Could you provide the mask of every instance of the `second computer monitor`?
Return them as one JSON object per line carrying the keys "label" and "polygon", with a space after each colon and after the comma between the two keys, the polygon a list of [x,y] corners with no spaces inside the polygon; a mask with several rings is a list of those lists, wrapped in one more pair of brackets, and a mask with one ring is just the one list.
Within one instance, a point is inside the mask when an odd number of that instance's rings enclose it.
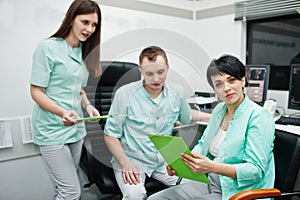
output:
{"label": "second computer monitor", "polygon": [[292,66],[291,64],[290,76],[289,93],[288,106],[289,107],[287,108],[300,110],[300,64],[293,64]]}
{"label": "second computer monitor", "polygon": [[269,81],[270,65],[259,65],[249,64],[245,66],[246,68],[246,81],[245,92],[249,98],[250,99],[255,102],[262,106],[265,101],[267,96],[268,85]]}

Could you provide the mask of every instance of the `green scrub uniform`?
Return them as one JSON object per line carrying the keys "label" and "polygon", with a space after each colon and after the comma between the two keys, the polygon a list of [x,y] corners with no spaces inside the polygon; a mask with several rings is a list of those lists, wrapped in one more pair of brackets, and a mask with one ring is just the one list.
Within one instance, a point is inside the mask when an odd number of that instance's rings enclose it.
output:
{"label": "green scrub uniform", "polygon": [[[81,89],[86,86],[89,73],[82,59],[82,50],[81,45],[77,48],[71,48],[67,42],[60,38],[49,38],[41,42],[34,53],[30,83],[33,85],[39,86],[45,88],[45,94],[58,105],[67,110],[73,110],[78,113],[79,116],[82,116],[81,102],[82,98],[80,94]],[[85,126],[84,123],[79,123],[72,126],[64,126],[62,122],[62,118],[41,108],[39,105],[35,105],[32,117],[33,127],[34,143],[40,145],[52,145],[72,143],[76,142],[83,138],[86,134]]]}

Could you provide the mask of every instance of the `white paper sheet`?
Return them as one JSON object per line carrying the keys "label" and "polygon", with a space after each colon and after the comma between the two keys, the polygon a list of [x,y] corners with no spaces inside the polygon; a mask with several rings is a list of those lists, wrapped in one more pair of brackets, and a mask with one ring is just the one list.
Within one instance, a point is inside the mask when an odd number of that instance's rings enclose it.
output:
{"label": "white paper sheet", "polygon": [[26,117],[21,117],[20,120],[21,129],[22,139],[23,144],[30,143],[34,142],[33,141],[32,123],[31,116],[24,116]]}
{"label": "white paper sheet", "polygon": [[9,121],[1,120],[0,121],[0,148],[5,148],[12,147],[13,145],[12,140],[12,136],[11,125]]}

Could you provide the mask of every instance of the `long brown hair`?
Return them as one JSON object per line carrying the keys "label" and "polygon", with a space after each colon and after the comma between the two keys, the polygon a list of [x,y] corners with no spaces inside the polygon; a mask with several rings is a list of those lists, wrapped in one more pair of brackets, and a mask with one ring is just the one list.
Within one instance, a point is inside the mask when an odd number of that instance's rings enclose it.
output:
{"label": "long brown hair", "polygon": [[93,1],[89,0],[75,0],[70,6],[61,25],[57,31],[50,37],[59,37],[65,39],[69,35],[72,25],[73,20],[75,19],[77,15],[97,13],[98,17],[98,23],[94,32],[86,41],[82,42],[82,57],[85,63],[88,70],[93,73],[96,77],[101,75],[100,51],[101,21],[101,11],[97,3]]}

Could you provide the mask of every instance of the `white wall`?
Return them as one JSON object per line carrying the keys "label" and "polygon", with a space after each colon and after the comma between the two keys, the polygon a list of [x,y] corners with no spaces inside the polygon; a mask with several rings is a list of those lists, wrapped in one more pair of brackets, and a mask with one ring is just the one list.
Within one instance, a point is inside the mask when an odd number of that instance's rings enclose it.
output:
{"label": "white wall", "polygon": [[[138,55],[141,49],[149,45],[158,45],[164,48],[168,52],[172,73],[177,75],[168,77],[172,80],[178,81],[178,74],[182,77],[187,87],[187,96],[197,90],[210,90],[206,83],[204,72],[211,57],[217,57],[224,53],[231,53],[243,60],[244,50],[243,28],[241,22],[235,22],[232,15],[228,15],[195,21],[173,17],[105,6],[101,6],[103,17],[101,60],[123,60],[138,63]],[[62,20],[71,0],[29,0],[25,1],[15,0],[0,0],[0,29],[1,33],[0,42],[1,65],[0,70],[0,119],[17,118],[21,116],[30,115],[34,105],[29,92],[29,83],[31,68],[31,59],[35,48],[41,40],[48,37],[55,32]],[[20,196],[34,199],[43,195],[49,195],[53,189],[49,177],[38,155],[33,157],[18,158],[14,160],[0,162],[1,172],[5,172],[7,176],[0,178],[0,185],[5,187],[0,193],[0,199],[16,199]],[[31,182],[44,188],[35,192],[31,191]],[[29,169],[19,171],[22,165]],[[20,134],[20,132],[13,132],[13,135]],[[13,145],[22,145],[21,142]],[[7,181],[11,176],[12,180]],[[18,191],[19,196],[14,192]]]}
{"label": "white wall", "polygon": [[[149,45],[159,45],[167,51],[170,61],[171,68],[179,74],[181,74],[183,79],[186,80],[193,90],[202,91],[211,91],[211,88],[207,85],[205,73],[206,69],[211,58],[215,58],[225,53],[234,54],[242,60],[244,60],[242,49],[245,45],[242,36],[243,31],[241,22],[235,22],[233,14],[217,17],[193,21],[194,20],[183,19],[161,15],[142,12],[112,7],[102,6],[103,16],[103,35],[102,39],[103,43],[102,48],[102,59],[107,60],[116,59],[138,62],[138,55],[141,49]],[[169,79],[175,80],[173,77]]]}
{"label": "white wall", "polygon": [[36,0],[21,1],[17,0],[0,0],[0,28],[1,32],[0,43],[1,44],[0,51],[1,58],[0,77],[1,104],[0,105],[0,118],[15,117],[22,115],[27,115],[31,113],[33,103],[29,94],[29,80],[31,68],[31,60],[33,52],[38,43],[44,38],[49,37],[57,28],[64,16],[65,10],[71,1],[49,0],[40,1]]}
{"label": "white wall", "polygon": [[[196,68],[203,72],[211,57],[217,57],[224,53],[232,53],[239,57],[243,60],[241,46],[243,46],[241,39],[242,37],[242,27],[241,22],[234,22],[233,15],[229,15],[195,21],[173,17],[105,6],[101,6],[103,17],[102,40],[103,45],[102,52],[102,60],[113,59],[126,60],[138,62],[137,57],[141,49],[148,45],[159,45],[166,49],[169,55],[171,66],[174,70],[183,75],[185,79],[189,80],[191,87],[196,88],[207,83],[204,81],[199,83],[194,73],[187,73]],[[0,118],[15,117],[31,114],[33,103],[29,94],[29,82],[31,67],[31,60],[34,49],[40,41],[54,33],[63,18],[65,12],[71,1],[49,0],[38,1],[36,0],[20,1],[16,0],[2,0],[0,3],[0,11],[1,15],[0,22],[1,35],[0,42],[1,43],[0,52],[2,59],[0,78],[1,104],[0,105]],[[117,38],[119,38],[129,33],[128,41],[119,41],[117,46],[109,45]],[[158,30],[156,35],[151,33],[152,28]],[[142,35],[135,35],[135,31],[142,33]],[[141,30],[147,28],[147,30]]]}
{"label": "white wall", "polygon": [[[64,16],[65,10],[71,1],[49,0],[37,1],[39,0],[29,0],[25,1],[15,0],[0,0],[0,29],[1,33],[0,42],[0,53],[1,57],[0,74],[0,92],[1,96],[0,105],[0,119],[12,121],[22,116],[30,115],[32,111],[33,105],[29,92],[29,80],[31,68],[31,60],[34,49],[40,41],[54,33]],[[22,157],[11,160],[0,161],[0,169],[2,178],[0,180],[1,189],[0,194],[0,199],[9,199],[13,200],[24,199],[52,199],[53,189],[52,181],[44,166],[40,157],[38,151],[32,150],[32,152],[27,152],[29,156],[31,154],[35,156]],[[0,160],[8,155],[12,158],[19,157],[20,153],[15,149],[22,149],[22,142],[19,140],[13,140],[13,148],[0,149]],[[11,136],[15,139],[20,137],[20,131],[13,131]],[[33,144],[26,144],[26,149],[35,149]],[[19,155],[11,155],[15,152]],[[11,130],[21,130],[13,128]]]}
{"label": "white wall", "polygon": [[17,159],[5,161],[0,163],[1,178],[0,183],[0,199],[7,200],[19,200],[23,199],[38,200],[52,200],[54,192],[54,185],[44,166],[43,162],[40,156],[32,156],[25,159]]}

